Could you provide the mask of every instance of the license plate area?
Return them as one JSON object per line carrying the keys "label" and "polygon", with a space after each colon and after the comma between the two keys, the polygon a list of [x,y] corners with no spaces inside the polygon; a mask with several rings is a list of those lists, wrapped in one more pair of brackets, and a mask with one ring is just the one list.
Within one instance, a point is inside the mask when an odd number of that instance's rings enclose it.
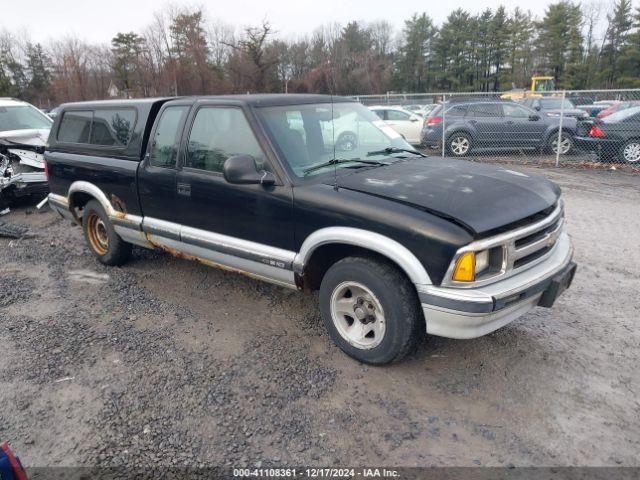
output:
{"label": "license plate area", "polygon": [[549,285],[543,293],[539,301],[538,306],[547,308],[551,308],[557,299],[566,289],[570,287],[576,272],[577,266],[574,262],[571,262],[565,270],[553,277]]}

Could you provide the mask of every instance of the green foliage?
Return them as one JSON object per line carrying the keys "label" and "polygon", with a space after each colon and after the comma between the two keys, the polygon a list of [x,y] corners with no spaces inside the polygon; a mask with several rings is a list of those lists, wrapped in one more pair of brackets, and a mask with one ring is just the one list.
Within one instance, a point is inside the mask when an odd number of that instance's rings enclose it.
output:
{"label": "green foliage", "polygon": [[424,13],[420,15],[414,14],[410,19],[405,21],[405,26],[403,31],[404,41],[399,51],[394,78],[394,83],[402,89],[419,92],[429,90],[433,81],[433,57],[432,53],[434,40],[437,34],[437,30],[431,18]]}
{"label": "green foliage", "polygon": [[134,88],[135,84],[135,78],[137,71],[137,67],[144,44],[144,39],[132,31],[128,33],[119,33],[111,40],[113,59],[112,67],[118,87],[126,92]]}
{"label": "green foliage", "polygon": [[619,60],[620,74],[617,79],[617,85],[623,87],[636,88],[640,88],[640,6],[635,11],[633,27],[636,29],[627,35],[624,45],[621,46]]}
{"label": "green foliage", "polygon": [[[529,88],[532,75],[553,75],[559,88],[574,89],[601,88],[640,88],[640,9],[636,0],[616,0],[610,4],[572,0],[554,0],[540,19],[519,8],[488,8],[476,14],[460,8],[453,10],[439,26],[425,13],[417,12],[405,21],[398,36],[386,19],[369,23],[352,21],[345,24],[327,24],[295,40],[279,37],[266,20],[260,25],[237,29],[220,21],[209,22],[201,8],[166,8],[143,33],[118,33],[108,46],[90,44],[71,38],[54,42],[48,50],[38,44],[22,43],[9,32],[0,31],[0,95],[22,97],[44,107],[63,101],[106,97],[112,84],[130,96],[210,94],[237,92],[313,92],[343,94],[444,91],[504,91],[513,88]],[[606,31],[600,32],[601,20],[606,14]]]}
{"label": "green foliage", "polygon": [[557,87],[568,88],[573,86],[582,57],[582,44],[583,40],[581,31],[582,17],[580,5],[563,0],[548,7],[544,17],[538,26],[538,48],[540,53],[542,73],[552,74],[558,82]]}
{"label": "green foliage", "polygon": [[[620,87],[634,80],[628,76],[633,75],[633,65],[628,63],[637,53],[637,44],[635,50],[633,47],[633,34],[638,35],[638,30],[631,34],[634,24],[632,10],[631,0],[617,0],[614,4],[613,12],[607,16],[608,26],[606,34],[605,41],[601,54],[600,81],[608,87]],[[623,71],[621,67],[626,62],[626,67],[632,71]],[[624,79],[621,83],[620,75]]]}

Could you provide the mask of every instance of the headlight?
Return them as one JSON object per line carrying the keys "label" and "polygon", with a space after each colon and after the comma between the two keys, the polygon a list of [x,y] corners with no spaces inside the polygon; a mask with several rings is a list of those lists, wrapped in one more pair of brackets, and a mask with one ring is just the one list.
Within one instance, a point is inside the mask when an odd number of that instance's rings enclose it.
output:
{"label": "headlight", "polygon": [[502,268],[503,256],[503,246],[498,246],[489,249],[473,252],[466,252],[459,257],[456,263],[453,274],[452,280],[460,282],[474,282],[479,277],[485,277],[496,273]]}
{"label": "headlight", "polygon": [[484,250],[480,252],[476,252],[475,257],[475,275],[477,276],[484,271],[489,267],[489,250]]}

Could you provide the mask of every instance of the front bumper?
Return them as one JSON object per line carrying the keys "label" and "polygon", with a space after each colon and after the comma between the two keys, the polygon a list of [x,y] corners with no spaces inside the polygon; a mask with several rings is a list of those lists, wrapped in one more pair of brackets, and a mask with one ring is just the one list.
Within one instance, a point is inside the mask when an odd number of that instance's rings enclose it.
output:
{"label": "front bumper", "polygon": [[26,172],[22,173],[17,173],[7,178],[0,178],[0,197],[5,201],[30,196],[38,196],[45,197],[49,192],[49,186],[44,172]]}
{"label": "front bumper", "polygon": [[568,234],[564,233],[558,239],[556,245],[545,260],[518,274],[508,278],[482,287],[466,289],[429,286],[419,286],[418,290],[426,323],[427,333],[438,336],[460,339],[476,338],[498,329],[525,314],[537,305],[550,307],[562,291],[570,286],[576,267],[572,260],[573,249]]}

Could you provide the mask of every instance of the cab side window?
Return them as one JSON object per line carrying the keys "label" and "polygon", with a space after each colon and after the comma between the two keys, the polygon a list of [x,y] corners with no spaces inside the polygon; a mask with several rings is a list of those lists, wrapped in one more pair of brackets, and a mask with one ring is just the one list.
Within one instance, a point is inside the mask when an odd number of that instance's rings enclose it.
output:
{"label": "cab side window", "polygon": [[498,105],[489,103],[485,104],[481,103],[471,105],[470,110],[471,115],[477,117],[501,117],[501,112]]}
{"label": "cab side window", "polygon": [[191,168],[213,172],[222,172],[225,161],[229,158],[236,155],[251,155],[255,160],[258,169],[266,168],[265,157],[245,116],[241,109],[233,107],[204,107],[197,111],[189,137],[185,162],[184,166]]}
{"label": "cab side window", "polygon": [[168,168],[175,168],[179,141],[180,137],[180,129],[184,117],[188,110],[188,106],[176,106],[166,108],[161,115],[152,142],[150,158],[150,164],[154,166]]}
{"label": "cab side window", "polygon": [[505,117],[518,118],[527,118],[532,114],[529,110],[519,105],[513,104],[508,104],[506,103],[502,105]]}
{"label": "cab side window", "polygon": [[406,121],[410,120],[410,115],[404,112],[399,111],[395,110],[388,110],[387,113],[387,119],[391,121]]}

